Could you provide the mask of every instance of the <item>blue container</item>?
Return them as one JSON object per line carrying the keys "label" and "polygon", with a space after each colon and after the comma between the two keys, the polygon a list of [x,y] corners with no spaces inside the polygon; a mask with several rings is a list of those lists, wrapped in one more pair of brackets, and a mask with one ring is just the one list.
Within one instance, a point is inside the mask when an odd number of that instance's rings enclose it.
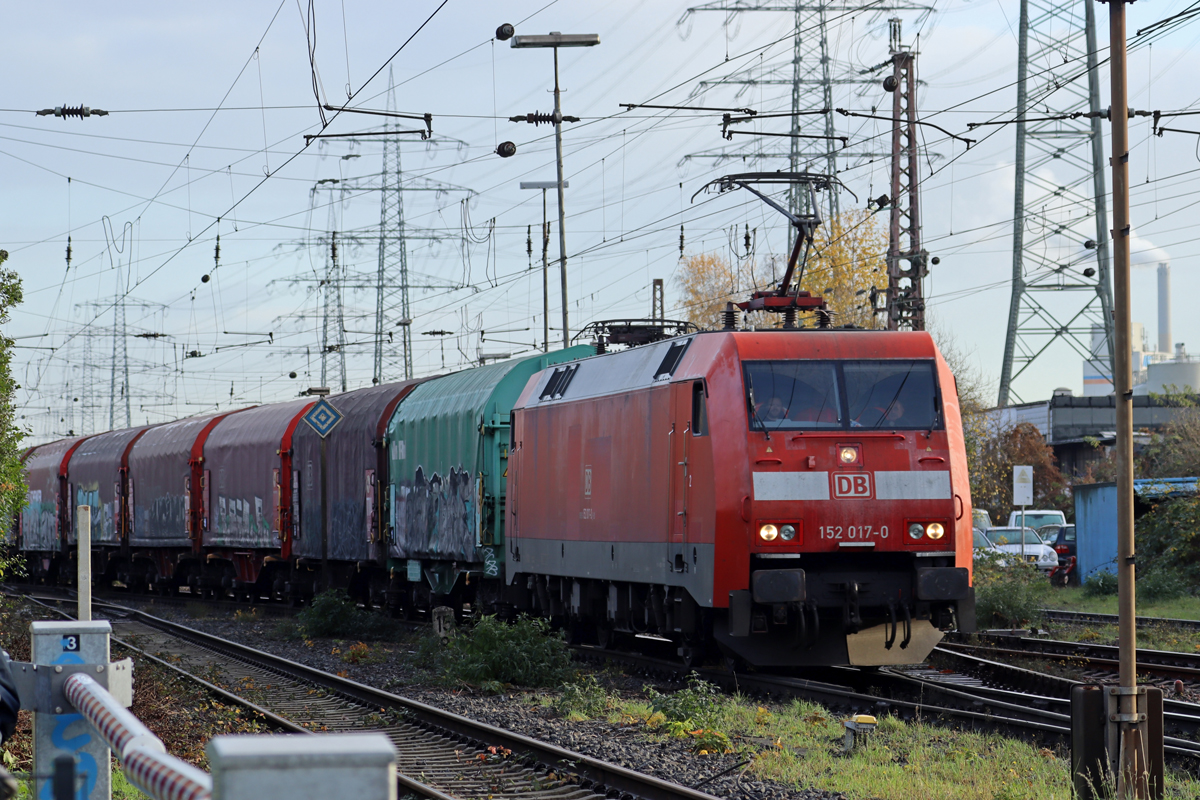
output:
{"label": "blue container", "polygon": [[[1077,568],[1081,581],[1100,571],[1115,572],[1117,553],[1117,494],[1114,482],[1074,486],[1075,514],[1077,541]],[[1197,490],[1197,478],[1167,478],[1134,480],[1135,504],[1135,520],[1151,508],[1153,504],[1164,499],[1194,495]]]}

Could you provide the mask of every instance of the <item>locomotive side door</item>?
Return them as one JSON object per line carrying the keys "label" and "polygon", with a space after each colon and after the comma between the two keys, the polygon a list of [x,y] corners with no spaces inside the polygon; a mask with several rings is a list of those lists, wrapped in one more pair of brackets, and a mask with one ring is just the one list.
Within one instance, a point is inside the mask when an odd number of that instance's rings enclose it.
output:
{"label": "locomotive side door", "polygon": [[670,511],[671,517],[668,527],[668,553],[669,569],[673,572],[687,572],[687,562],[685,554],[688,537],[688,513],[691,478],[688,461],[690,453],[692,402],[692,381],[671,384],[671,413],[669,481]]}

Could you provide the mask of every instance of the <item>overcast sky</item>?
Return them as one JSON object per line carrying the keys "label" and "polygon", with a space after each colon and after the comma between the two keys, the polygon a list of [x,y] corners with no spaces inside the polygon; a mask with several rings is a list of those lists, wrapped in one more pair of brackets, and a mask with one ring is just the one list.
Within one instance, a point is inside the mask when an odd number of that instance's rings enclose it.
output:
{"label": "overcast sky", "polygon": [[[765,82],[775,68],[790,72],[792,14],[696,12],[677,2],[478,2],[218,2],[208,4],[6,4],[0,14],[7,41],[0,62],[6,80],[0,108],[0,242],[24,282],[26,300],[5,331],[20,345],[15,362],[26,424],[36,440],[108,427],[115,298],[124,296],[133,424],[156,422],[219,407],[287,399],[321,380],[323,293],[331,230],[339,233],[348,388],[370,385],[372,368],[382,146],[377,137],[323,139],[306,146],[305,135],[379,131],[380,117],[318,111],[314,90],[330,105],[386,109],[390,74],[399,111],[433,115],[433,138],[401,137],[416,373],[456,368],[487,354],[530,352],[542,342],[542,279],[527,253],[527,230],[532,226],[533,263],[540,265],[541,192],[520,190],[519,182],[555,178],[552,128],[508,122],[508,116],[552,109],[553,62],[549,50],[515,50],[493,38],[497,24],[511,22],[519,33],[599,33],[600,46],[560,52],[564,113],[583,118],[564,127],[570,315],[574,331],[590,320],[648,316],[652,279],[665,279],[668,316],[681,315],[676,284],[682,223],[687,253],[730,253],[730,226],[753,228],[758,260],[787,251],[783,218],[745,193],[692,197],[706,182],[727,172],[784,168],[783,159],[716,161],[696,156],[726,148],[749,154],[786,151],[786,139],[720,136],[720,114],[621,109],[621,103],[747,107],[766,114],[790,109],[790,86]],[[925,248],[940,258],[925,286],[933,324],[994,386],[999,374],[1010,298],[1014,138],[1012,125],[968,133],[968,122],[1009,119],[1016,100],[1017,1],[955,0],[920,10],[829,14],[829,50],[838,69],[858,73],[888,59],[887,17],[901,17],[904,44],[919,47],[921,117],[980,142],[971,148],[927,127],[921,172]],[[1194,177],[1200,170],[1200,135],[1151,136],[1148,118],[1131,122],[1135,262],[1174,264],[1174,341],[1200,345],[1200,319],[1178,300],[1200,292]],[[1199,24],[1188,24],[1130,52],[1131,103],[1140,110],[1195,107]],[[1044,399],[1058,385],[1082,391],[1082,360],[1066,345],[1056,345],[1014,384],[1021,400]],[[861,155],[839,161],[846,209],[888,190],[887,160]],[[834,105],[859,112],[891,113],[878,73],[835,88]],[[837,131],[858,155],[887,147],[887,121],[845,117]],[[1145,267],[1134,272],[1134,318],[1156,335],[1155,273]],[[1176,0],[1128,5],[1130,34],[1191,4]],[[388,298],[385,380],[401,378],[397,296]],[[33,111],[65,104],[105,109],[110,115],[76,120],[34,116]],[[551,273],[551,341],[560,340],[557,274]],[[325,383],[340,389],[341,360],[328,359]],[[764,119],[750,130],[786,132],[787,120]],[[1048,54],[1038,74],[1072,75]],[[507,139],[517,144],[517,156],[501,160],[494,147]],[[1106,58],[1107,6],[1099,5],[1099,39]],[[1051,257],[1084,258],[1077,241]],[[740,72],[754,84],[710,84]],[[1102,105],[1108,104],[1108,73],[1102,69]],[[1171,126],[1200,129],[1185,116]],[[558,256],[556,220],[549,257]]]}

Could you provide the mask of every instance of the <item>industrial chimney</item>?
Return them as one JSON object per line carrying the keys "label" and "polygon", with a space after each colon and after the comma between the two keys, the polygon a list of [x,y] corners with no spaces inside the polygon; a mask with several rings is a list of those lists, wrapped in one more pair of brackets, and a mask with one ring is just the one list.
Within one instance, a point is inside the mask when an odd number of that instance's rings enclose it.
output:
{"label": "industrial chimney", "polygon": [[1158,267],[1158,343],[1157,350],[1162,353],[1171,353],[1173,348],[1171,331],[1170,290],[1170,262],[1159,262]]}

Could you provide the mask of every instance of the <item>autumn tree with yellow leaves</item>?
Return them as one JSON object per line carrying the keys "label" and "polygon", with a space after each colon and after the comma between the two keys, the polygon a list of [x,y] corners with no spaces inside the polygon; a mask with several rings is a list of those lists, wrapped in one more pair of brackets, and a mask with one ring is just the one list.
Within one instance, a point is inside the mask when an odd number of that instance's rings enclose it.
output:
{"label": "autumn tree with yellow leaves", "polygon": [[[873,313],[870,302],[871,289],[887,287],[886,265],[887,237],[875,215],[866,210],[849,210],[835,217],[816,231],[799,288],[826,298],[835,325],[853,325],[866,328],[877,327],[883,320]],[[720,314],[728,301],[742,302],[751,292],[775,287],[781,278],[787,262],[775,256],[763,262],[750,258],[733,265],[720,254],[704,253],[687,257],[676,277],[684,318],[702,328],[719,325]],[[753,322],[758,328],[782,324],[780,316],[764,314]]]}

